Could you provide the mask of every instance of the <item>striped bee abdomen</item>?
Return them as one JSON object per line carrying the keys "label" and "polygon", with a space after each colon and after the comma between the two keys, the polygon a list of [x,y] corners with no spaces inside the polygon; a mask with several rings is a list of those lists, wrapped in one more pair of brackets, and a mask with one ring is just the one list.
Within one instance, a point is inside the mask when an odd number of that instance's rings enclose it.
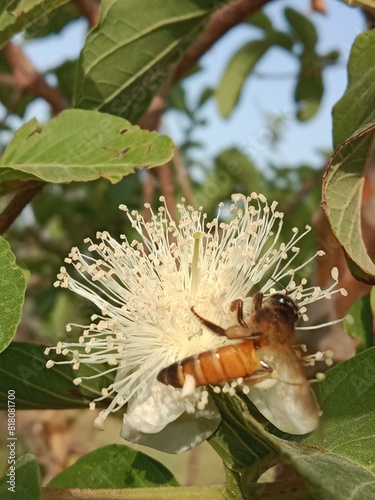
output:
{"label": "striped bee abdomen", "polygon": [[179,388],[183,387],[186,373],[194,377],[197,386],[210,384],[214,384],[243,377],[244,378],[251,375],[259,369],[262,369],[253,340],[248,340],[237,344],[233,344],[221,347],[215,350],[208,351],[192,356],[188,357],[165,368],[159,372],[157,379],[164,384]]}

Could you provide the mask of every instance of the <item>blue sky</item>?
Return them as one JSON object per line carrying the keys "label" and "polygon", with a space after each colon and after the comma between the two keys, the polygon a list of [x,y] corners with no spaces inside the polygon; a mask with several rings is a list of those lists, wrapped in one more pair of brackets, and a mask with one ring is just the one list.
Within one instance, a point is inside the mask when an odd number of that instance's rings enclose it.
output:
{"label": "blue sky", "polygon": [[[212,100],[205,106],[205,113],[208,120],[208,126],[197,131],[197,139],[204,142],[206,149],[198,154],[201,159],[209,158],[227,147],[236,146],[251,157],[257,165],[261,166],[274,159],[279,164],[291,165],[305,163],[319,167],[323,164],[319,152],[320,148],[331,149],[331,111],[334,104],[342,95],[347,84],[346,63],[354,38],[364,29],[364,18],[358,9],[353,9],[336,0],[327,0],[327,15],[312,13],[310,18],[316,26],[319,34],[318,50],[321,54],[337,48],[341,54],[340,62],[337,66],[328,68],[325,73],[325,93],[321,109],[316,117],[304,124],[291,119],[294,111],[293,94],[294,76],[297,72],[297,67],[291,57],[276,49],[267,54],[256,69],[260,73],[273,75],[279,73],[290,74],[290,78],[279,79],[249,78],[239,104],[229,119],[223,120],[218,113],[216,103]],[[232,55],[246,42],[260,36],[260,30],[247,26],[239,26],[231,31],[210,50],[201,61],[204,71],[189,78],[186,83],[188,97],[193,103],[205,86],[213,86],[217,83]],[[86,22],[82,20],[68,27],[59,35],[49,37],[48,42],[35,41],[24,46],[28,56],[39,70],[43,71],[60,63],[65,60],[77,57],[84,41]],[[265,12],[270,16],[276,26],[281,29],[287,27],[282,12],[286,6],[292,7],[305,14],[309,14],[309,1],[305,0],[279,1],[266,6]],[[267,141],[268,133],[266,115],[281,114],[287,118],[282,140],[275,151],[271,151]],[[166,129],[177,143],[181,140],[184,123],[180,115],[173,114],[166,118]],[[40,101],[28,112],[27,119],[37,116],[41,121],[46,115],[46,104]]]}
{"label": "blue sky", "polygon": [[[329,150],[332,146],[331,140],[332,126],[331,112],[334,104],[344,93],[347,83],[347,72],[346,65],[352,43],[357,35],[364,30],[364,18],[358,9],[351,8],[340,2],[331,0],[327,2],[328,12],[326,16],[315,13],[309,17],[315,24],[319,34],[318,52],[323,53],[336,49],[342,54],[338,66],[328,68],[325,73],[325,93],[320,112],[306,124],[293,120],[294,106],[293,98],[294,82],[293,76],[298,69],[291,57],[276,49],[268,53],[256,68],[256,72],[272,75],[282,73],[291,74],[291,79],[260,79],[255,77],[248,79],[247,84],[237,108],[228,120],[221,119],[215,102],[208,103],[206,111],[211,125],[196,136],[206,144],[208,154],[212,155],[227,147],[236,146],[248,155],[260,166],[271,159],[280,164],[291,165],[304,163],[322,167],[321,147]],[[256,37],[260,37],[261,31],[247,26],[240,26],[230,32],[207,53],[202,61],[205,72],[189,78],[187,88],[192,99],[197,99],[203,86],[216,85],[233,53],[246,42]],[[289,6],[305,14],[309,14],[309,1],[271,2],[264,10],[274,22],[277,28],[284,29],[286,25],[283,14],[284,7]],[[281,142],[276,151],[269,151],[266,114],[280,114],[286,117],[286,129]],[[168,123],[170,133],[178,139],[180,126],[177,118],[173,117]]]}

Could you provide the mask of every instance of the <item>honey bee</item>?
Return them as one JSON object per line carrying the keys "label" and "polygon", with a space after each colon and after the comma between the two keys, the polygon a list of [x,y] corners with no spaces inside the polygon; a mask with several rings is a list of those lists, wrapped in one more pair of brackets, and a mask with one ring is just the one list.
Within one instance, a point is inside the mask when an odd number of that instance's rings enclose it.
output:
{"label": "honey bee", "polygon": [[232,303],[231,310],[237,312],[237,324],[225,329],[200,316],[192,307],[192,311],[202,324],[218,335],[243,341],[188,357],[169,366],[160,371],[157,378],[162,383],[178,388],[183,388],[186,375],[192,375],[197,386],[215,384],[229,380],[243,379],[243,384],[250,386],[250,398],[261,413],[272,423],[281,430],[293,434],[304,434],[313,430],[317,425],[320,410],[313,391],[303,371],[300,359],[292,348],[295,334],[295,327],[299,317],[298,307],[290,297],[281,293],[274,293],[264,300],[262,292],[254,295],[252,311],[246,322],[243,313],[243,301],[238,299]]}

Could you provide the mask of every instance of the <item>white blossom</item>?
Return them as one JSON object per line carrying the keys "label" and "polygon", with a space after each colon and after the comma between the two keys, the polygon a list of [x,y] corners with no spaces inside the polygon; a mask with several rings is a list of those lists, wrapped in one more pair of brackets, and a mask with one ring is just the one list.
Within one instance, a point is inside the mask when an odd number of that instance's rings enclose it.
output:
{"label": "white blossom", "polygon": [[[214,432],[220,421],[220,416],[205,387],[197,387],[188,377],[182,390],[157,382],[157,376],[161,369],[188,356],[220,347],[229,341],[205,328],[191,311],[192,306],[205,318],[225,328],[236,322],[229,306],[235,299],[243,299],[245,310],[250,310],[254,291],[261,291],[265,297],[275,292],[278,283],[282,283],[285,290],[296,302],[305,320],[307,305],[337,292],[337,277],[333,271],[334,284],[327,290],[308,286],[306,279],[296,283],[296,273],[314,259],[316,254],[302,265],[292,268],[299,251],[298,243],[310,229],[307,225],[301,234],[295,227],[287,244],[279,241],[284,217],[274,202],[269,206],[264,196],[253,194],[248,197],[237,194],[232,196],[231,219],[228,223],[222,221],[223,204],[219,205],[217,217],[208,223],[204,213],[182,203],[178,205],[179,221],[173,220],[164,203],[156,213],[147,205],[151,218],[149,223],[137,212],[122,206],[133,228],[139,235],[139,240],[131,241],[123,234],[118,242],[106,232],[97,233],[97,242],[86,240],[89,252],[85,255],[74,247],[65,262],[78,272],[78,279],[74,278],[62,267],[55,285],[70,289],[94,303],[101,313],[92,316],[90,325],[68,325],[68,330],[81,331],[78,342],[61,342],[54,348],[57,353],[71,354],[67,360],[77,372],[76,385],[86,378],[79,375],[80,364],[108,364],[106,373],[115,372],[115,379],[89,407],[94,409],[97,402],[112,396],[112,402],[96,417],[96,427],[102,427],[107,416],[127,404],[121,435],[126,439],[170,452],[180,452],[198,444]],[[236,383],[223,388],[231,394]],[[47,366],[52,367],[55,363],[49,359]]]}

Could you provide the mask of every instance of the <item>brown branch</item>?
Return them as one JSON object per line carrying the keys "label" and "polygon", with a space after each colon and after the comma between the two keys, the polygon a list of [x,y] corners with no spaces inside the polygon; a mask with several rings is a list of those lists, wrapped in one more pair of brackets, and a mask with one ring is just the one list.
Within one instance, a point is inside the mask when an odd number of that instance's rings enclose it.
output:
{"label": "brown branch", "polygon": [[194,196],[189,176],[185,165],[181,156],[181,154],[178,148],[176,148],[174,156],[172,159],[172,163],[175,169],[176,173],[176,177],[180,185],[187,204],[193,206],[195,205],[194,200]]}
{"label": "brown branch", "polygon": [[206,26],[203,32],[196,40],[189,49],[174,66],[168,79],[160,88],[158,93],[153,99],[148,109],[141,119],[139,124],[142,128],[150,130],[157,130],[161,116],[164,111],[166,98],[171,87],[180,80],[215,43],[226,33],[235,26],[242,22],[248,17],[254,13],[271,0],[232,0],[229,4],[216,11],[211,17]]}
{"label": "brown branch", "polygon": [[[143,200],[145,204],[147,203],[151,205],[152,205],[155,181],[155,176],[152,171],[147,171],[147,175],[143,183]],[[146,222],[149,222],[151,219],[151,214],[149,210],[144,208],[143,211],[143,216]]]}
{"label": "brown branch", "polygon": [[165,164],[158,167],[157,172],[159,177],[162,194],[165,198],[167,208],[173,219],[175,219],[175,203],[174,190],[172,178],[170,169],[169,164]]}
{"label": "brown branch", "polygon": [[[232,0],[230,3],[219,9],[212,15],[203,32],[177,63],[173,66],[168,78],[161,86],[157,94],[154,96],[148,109],[139,122],[140,127],[147,130],[156,130],[159,126],[162,115],[165,109],[165,105],[168,94],[172,86],[182,78],[196,63],[225,33],[255,12],[271,0]],[[174,206],[173,187],[172,180],[170,174],[165,174],[169,166],[158,167],[157,172],[160,178],[161,188],[166,200],[168,208],[172,215],[172,202]],[[185,186],[190,193],[189,198],[192,198],[192,189]]]}
{"label": "brown branch", "polygon": [[[57,114],[63,110],[66,106],[63,98],[59,91],[51,87],[45,82],[43,77],[34,67],[26,57],[19,46],[9,43],[4,48],[4,53],[12,68],[13,72],[12,76],[14,89],[13,102],[15,103],[25,91],[32,93],[34,96],[43,98],[51,105],[53,114]],[[44,183],[37,181],[29,181],[24,183],[22,187],[13,198],[0,216],[0,234],[3,234],[11,225],[24,208],[42,188]]]}
{"label": "brown branch", "polygon": [[74,0],[81,15],[87,18],[91,27],[96,26],[98,22],[99,16],[99,4],[94,0]]}
{"label": "brown branch", "polygon": [[311,10],[314,12],[318,12],[324,14],[326,14],[327,11],[325,3],[325,0],[311,0]]}
{"label": "brown branch", "polygon": [[51,105],[54,116],[55,115],[62,111],[66,106],[64,99],[58,90],[49,86],[45,81],[43,77],[34,67],[26,57],[19,46],[9,43],[4,48],[4,52],[6,57],[13,69],[13,75],[15,82],[15,90],[20,92],[21,94],[27,91],[34,95],[34,96],[43,98]]}
{"label": "brown branch", "polygon": [[35,195],[39,193],[45,184],[39,181],[28,181],[23,184],[21,189],[17,192],[9,204],[0,215],[0,234],[2,234],[8,230],[12,223],[22,211],[29,202],[33,199]]}

